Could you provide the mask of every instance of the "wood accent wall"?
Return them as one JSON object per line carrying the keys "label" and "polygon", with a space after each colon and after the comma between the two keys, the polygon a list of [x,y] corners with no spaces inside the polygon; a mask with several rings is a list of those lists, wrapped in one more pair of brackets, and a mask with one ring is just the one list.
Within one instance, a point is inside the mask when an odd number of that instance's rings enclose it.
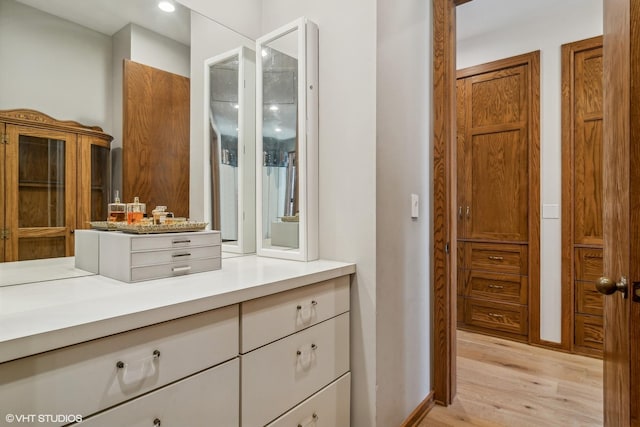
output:
{"label": "wood accent wall", "polygon": [[139,196],[141,202],[146,203],[148,215],[156,205],[164,205],[178,217],[189,217],[190,113],[190,82],[188,78],[131,61],[126,59],[124,63],[123,132],[123,193],[121,197],[123,202],[131,202],[135,196]]}

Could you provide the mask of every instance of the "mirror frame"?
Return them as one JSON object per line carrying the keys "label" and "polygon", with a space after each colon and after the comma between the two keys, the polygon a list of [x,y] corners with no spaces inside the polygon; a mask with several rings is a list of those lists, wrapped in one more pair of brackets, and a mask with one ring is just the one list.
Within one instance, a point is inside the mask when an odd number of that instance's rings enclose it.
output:
{"label": "mirror frame", "polygon": [[237,214],[238,236],[237,244],[222,243],[222,251],[227,252],[245,254],[256,252],[256,241],[255,170],[254,166],[255,146],[255,110],[255,83],[256,69],[255,62],[256,56],[248,47],[242,46],[210,58],[204,61],[204,73],[205,107],[204,134],[205,146],[210,143],[209,118],[211,97],[210,66],[237,56],[239,61],[238,80],[238,184],[237,192],[238,196]]}
{"label": "mirror frame", "polygon": [[[316,24],[302,17],[261,37],[256,40],[256,229],[257,255],[262,256],[304,261],[310,261],[318,258],[318,222],[319,217],[318,194],[318,56],[318,28]],[[297,250],[291,248],[286,250],[269,247],[264,247],[263,230],[262,182],[263,160],[263,81],[262,52],[263,46],[297,29],[298,77],[297,87],[298,103],[297,107],[298,125],[297,131],[298,139],[297,165],[299,174],[298,198],[299,216],[299,244]]]}

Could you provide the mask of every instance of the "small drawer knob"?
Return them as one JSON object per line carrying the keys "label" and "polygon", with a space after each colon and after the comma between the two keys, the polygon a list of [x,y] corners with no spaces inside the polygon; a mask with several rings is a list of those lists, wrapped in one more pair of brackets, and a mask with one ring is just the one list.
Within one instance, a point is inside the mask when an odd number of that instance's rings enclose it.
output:
{"label": "small drawer knob", "polygon": [[161,420],[159,418],[155,418],[153,421],[153,427],[160,427],[161,425]]}

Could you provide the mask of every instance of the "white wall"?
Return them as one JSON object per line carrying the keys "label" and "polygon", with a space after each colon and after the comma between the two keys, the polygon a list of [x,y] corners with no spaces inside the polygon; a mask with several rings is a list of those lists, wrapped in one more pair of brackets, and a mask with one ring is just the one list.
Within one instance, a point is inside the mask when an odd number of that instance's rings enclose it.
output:
{"label": "white wall", "polygon": [[[602,34],[602,0],[564,0],[556,2],[542,14],[543,9],[510,26],[499,27],[458,41],[457,60],[458,69],[541,49],[541,171],[541,205],[561,205],[561,45]],[[541,339],[555,342],[561,342],[561,220],[557,218],[545,218],[541,218]],[[466,22],[470,24],[484,16],[490,16],[496,5],[484,4],[493,9],[482,10],[483,0],[478,0],[459,7],[457,11],[457,25],[462,33]],[[513,0],[503,0],[504,7],[509,7]]]}
{"label": "white wall", "polygon": [[111,72],[111,39],[107,36],[10,0],[0,0],[0,57],[2,61],[0,68],[0,109],[27,108],[37,110],[60,120],[74,120],[83,124],[100,126],[109,134],[112,130],[111,115],[112,95]]}
{"label": "white wall", "polygon": [[[377,426],[399,426],[431,391],[431,286],[430,282],[431,224],[431,179],[430,166],[432,162],[431,127],[431,2],[420,0],[377,0],[378,7],[377,58],[377,168],[376,203],[377,319],[376,323],[377,345]],[[420,196],[419,219],[411,219],[410,193]]]}
{"label": "white wall", "polygon": [[375,426],[376,382],[376,227],[376,108],[376,3],[371,0],[323,0],[263,0],[262,35],[267,33],[301,16],[306,16],[319,26],[319,180],[320,232],[319,253],[321,258],[357,262],[357,273],[352,283],[351,302],[352,426]]}
{"label": "white wall", "polygon": [[221,24],[252,39],[256,39],[262,35],[260,26],[261,22],[262,4],[263,0],[179,0],[180,3],[198,13],[215,20]]}
{"label": "white wall", "polygon": [[190,77],[190,47],[180,43],[167,37],[154,32],[140,26],[134,24],[130,24],[131,32],[131,60],[143,64],[175,74],[187,77]]}

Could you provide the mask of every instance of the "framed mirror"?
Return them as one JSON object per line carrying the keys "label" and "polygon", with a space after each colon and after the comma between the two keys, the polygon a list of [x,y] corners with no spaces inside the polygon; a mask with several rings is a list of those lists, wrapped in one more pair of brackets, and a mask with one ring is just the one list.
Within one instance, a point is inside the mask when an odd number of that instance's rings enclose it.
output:
{"label": "framed mirror", "polygon": [[301,18],[256,40],[256,173],[257,255],[305,261],[317,259],[318,255],[318,28],[313,22]]}
{"label": "framed mirror", "polygon": [[255,253],[255,160],[255,52],[247,47],[240,47],[209,59],[205,61],[205,144],[209,145],[209,160],[211,171],[211,228],[221,232],[223,250],[227,252],[242,253]]}

